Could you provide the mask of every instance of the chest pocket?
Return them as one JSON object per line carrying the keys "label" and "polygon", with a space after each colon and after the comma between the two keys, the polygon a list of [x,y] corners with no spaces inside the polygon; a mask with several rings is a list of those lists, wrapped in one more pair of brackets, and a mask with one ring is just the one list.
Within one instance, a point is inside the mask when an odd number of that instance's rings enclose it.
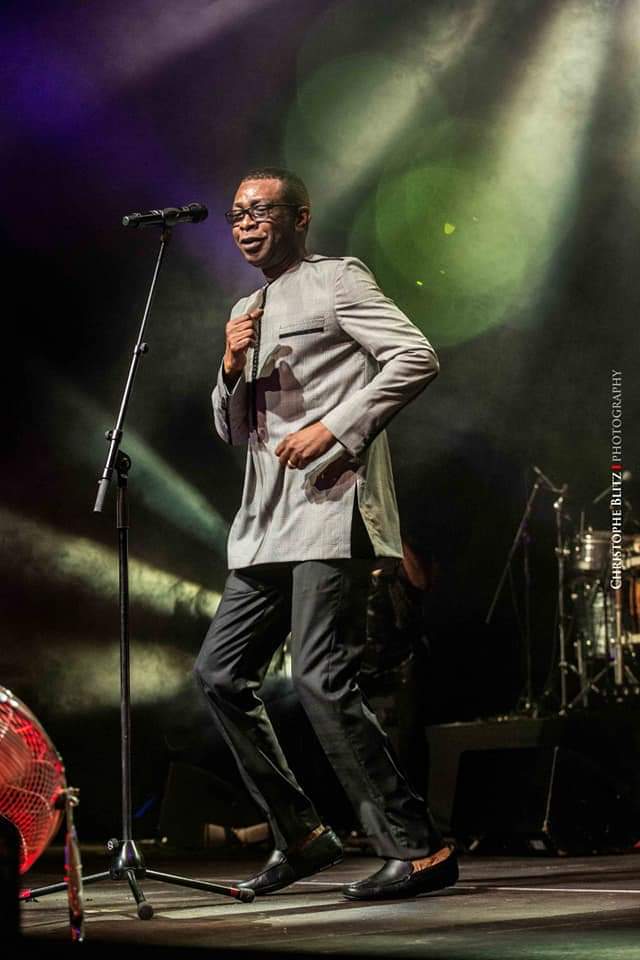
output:
{"label": "chest pocket", "polygon": [[279,325],[278,331],[279,339],[306,337],[324,332],[326,325],[326,318],[322,314],[314,317],[303,320],[297,320],[284,323]]}

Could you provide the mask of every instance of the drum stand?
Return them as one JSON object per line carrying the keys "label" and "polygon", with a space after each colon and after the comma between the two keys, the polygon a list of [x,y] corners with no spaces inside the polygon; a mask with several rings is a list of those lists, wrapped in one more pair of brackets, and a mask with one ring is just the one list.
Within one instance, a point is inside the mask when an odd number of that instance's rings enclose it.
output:
{"label": "drum stand", "polygon": [[[564,599],[565,595],[565,559],[569,552],[564,537],[563,522],[564,516],[563,512],[564,498],[567,489],[565,484],[560,490],[559,496],[553,505],[556,517],[556,545],[555,550],[558,571],[557,580],[558,649],[559,653],[560,691],[560,716],[565,715],[568,709],[567,698],[567,688],[568,674],[570,670],[577,670],[567,660]],[[582,667],[581,657],[578,663],[577,671],[581,672]]]}
{"label": "drum stand", "polygon": [[588,707],[588,692],[601,693],[600,681],[609,674],[613,674],[614,687],[621,688],[627,683],[636,685],[640,682],[624,659],[626,645],[622,616],[622,589],[614,590],[613,619],[610,614],[610,605],[607,601],[607,586],[610,570],[609,564],[603,575],[596,581],[595,598],[598,587],[602,590],[604,605],[604,630],[607,641],[609,662],[591,679],[587,675],[581,643],[575,644],[579,667],[578,672],[581,679],[581,688],[572,701],[567,704],[567,710],[572,709],[580,699],[583,706]]}

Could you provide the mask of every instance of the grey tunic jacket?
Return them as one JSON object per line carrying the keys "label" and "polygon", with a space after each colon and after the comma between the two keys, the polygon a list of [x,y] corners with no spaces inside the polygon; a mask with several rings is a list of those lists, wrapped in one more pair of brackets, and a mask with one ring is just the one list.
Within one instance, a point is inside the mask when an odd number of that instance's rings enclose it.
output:
{"label": "grey tunic jacket", "polygon": [[[248,351],[245,370],[230,393],[224,382],[221,363],[212,397],[215,427],[221,438],[231,444],[248,444],[242,499],[228,538],[228,562],[230,570],[267,562],[350,557],[354,496],[377,556],[402,557],[397,505],[385,424],[438,374],[439,366],[435,351],[421,332],[391,300],[383,295],[368,267],[354,257],[332,258],[311,254],[274,280],[233,306],[232,317],[264,305],[256,346]],[[325,454],[302,469],[282,468],[274,450],[285,436],[321,420],[338,440]]]}

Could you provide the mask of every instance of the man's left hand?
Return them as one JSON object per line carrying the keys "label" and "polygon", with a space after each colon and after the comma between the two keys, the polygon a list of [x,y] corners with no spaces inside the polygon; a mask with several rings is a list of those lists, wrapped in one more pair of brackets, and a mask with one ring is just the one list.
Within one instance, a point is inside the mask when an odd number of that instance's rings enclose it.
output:
{"label": "man's left hand", "polygon": [[336,441],[335,436],[319,421],[287,436],[277,445],[275,453],[283,466],[292,469],[302,468],[326,452]]}

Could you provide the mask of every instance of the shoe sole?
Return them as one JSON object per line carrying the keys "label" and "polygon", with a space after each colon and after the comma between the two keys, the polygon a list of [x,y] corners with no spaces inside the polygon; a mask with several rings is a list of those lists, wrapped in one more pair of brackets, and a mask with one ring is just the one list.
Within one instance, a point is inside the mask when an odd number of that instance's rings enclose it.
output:
{"label": "shoe sole", "polygon": [[330,863],[302,875],[297,876],[295,880],[283,885],[277,885],[268,889],[264,889],[260,891],[256,891],[256,896],[262,896],[277,892],[305,879],[318,873],[320,873],[337,865],[343,861],[345,855],[343,855]]}
{"label": "shoe sole", "polygon": [[390,889],[382,894],[368,895],[358,895],[342,891],[342,895],[346,898],[356,901],[372,901],[377,900],[381,901],[399,899],[408,899],[430,895],[455,886],[455,883],[450,883],[430,890],[411,892],[404,892],[399,888],[396,890]]}
{"label": "shoe sole", "polygon": [[423,890],[417,890],[414,892],[404,892],[402,883],[398,884],[394,887],[390,886],[387,890],[371,895],[363,895],[347,892],[344,888],[341,892],[346,899],[365,901],[403,899],[408,899],[421,896],[425,896],[434,893],[453,887],[459,881],[459,873],[456,868],[454,878],[443,883],[439,886]]}

